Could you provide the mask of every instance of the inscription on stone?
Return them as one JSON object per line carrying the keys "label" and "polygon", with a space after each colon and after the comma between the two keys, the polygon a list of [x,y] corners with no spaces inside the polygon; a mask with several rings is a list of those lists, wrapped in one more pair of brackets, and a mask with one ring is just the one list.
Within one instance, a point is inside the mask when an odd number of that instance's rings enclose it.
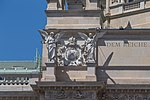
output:
{"label": "inscription on stone", "polygon": [[115,41],[116,42],[108,41],[105,43],[107,47],[150,47],[150,42],[126,42],[128,43],[123,42],[119,42]]}

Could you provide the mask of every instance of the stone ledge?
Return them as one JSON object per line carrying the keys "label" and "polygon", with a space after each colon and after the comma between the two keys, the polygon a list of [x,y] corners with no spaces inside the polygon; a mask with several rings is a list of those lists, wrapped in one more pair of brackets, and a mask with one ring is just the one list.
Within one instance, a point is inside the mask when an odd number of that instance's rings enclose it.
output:
{"label": "stone ledge", "polygon": [[52,82],[48,81],[46,82],[42,82],[36,81],[38,87],[39,86],[90,86],[88,87],[95,86],[102,86],[104,85],[100,82]]}
{"label": "stone ledge", "polygon": [[119,84],[115,84],[113,85],[107,85],[107,89],[150,89],[150,85],[148,84],[121,84],[123,85]]}

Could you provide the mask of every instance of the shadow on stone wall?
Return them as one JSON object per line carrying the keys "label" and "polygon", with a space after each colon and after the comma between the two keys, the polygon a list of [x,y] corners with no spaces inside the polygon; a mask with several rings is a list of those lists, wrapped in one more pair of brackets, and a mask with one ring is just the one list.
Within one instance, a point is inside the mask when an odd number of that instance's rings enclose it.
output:
{"label": "shadow on stone wall", "polygon": [[[106,71],[108,66],[109,66],[109,64],[113,55],[113,51],[108,57],[103,65],[104,66],[99,66],[97,67],[96,71],[97,81],[101,82],[105,84],[107,84],[107,80],[110,79],[114,85],[115,84],[117,83],[108,75]],[[104,68],[102,69],[101,67],[102,67]]]}
{"label": "shadow on stone wall", "polygon": [[62,69],[56,68],[56,81],[72,81],[67,73],[65,69]]}

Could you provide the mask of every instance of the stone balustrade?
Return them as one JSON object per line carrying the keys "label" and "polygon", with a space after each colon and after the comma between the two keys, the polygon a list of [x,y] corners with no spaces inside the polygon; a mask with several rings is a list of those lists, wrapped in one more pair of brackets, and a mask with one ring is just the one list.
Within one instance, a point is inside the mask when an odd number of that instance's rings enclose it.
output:
{"label": "stone balustrade", "polygon": [[134,11],[136,11],[140,10],[145,9],[145,5],[144,1],[143,1],[139,0],[141,1],[136,1],[128,3],[121,2],[110,4],[110,13],[112,16],[115,15],[122,14]]}

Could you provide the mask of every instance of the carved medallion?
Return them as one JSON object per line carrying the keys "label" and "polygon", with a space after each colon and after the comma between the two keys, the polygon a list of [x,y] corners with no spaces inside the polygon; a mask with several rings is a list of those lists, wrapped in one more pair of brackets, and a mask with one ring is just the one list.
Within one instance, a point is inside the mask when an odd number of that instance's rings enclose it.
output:
{"label": "carved medallion", "polygon": [[61,45],[63,46],[58,47],[58,52],[57,56],[58,58],[58,62],[59,66],[79,66],[83,65],[84,61],[83,63],[83,58],[82,54],[81,50],[82,52],[80,45],[78,45],[76,39],[74,37],[70,37],[67,44]]}
{"label": "carved medallion", "polygon": [[73,47],[74,48],[68,48],[65,53],[66,53],[65,56],[66,54],[65,58],[66,60],[75,61],[80,57],[80,51],[77,49]]}

